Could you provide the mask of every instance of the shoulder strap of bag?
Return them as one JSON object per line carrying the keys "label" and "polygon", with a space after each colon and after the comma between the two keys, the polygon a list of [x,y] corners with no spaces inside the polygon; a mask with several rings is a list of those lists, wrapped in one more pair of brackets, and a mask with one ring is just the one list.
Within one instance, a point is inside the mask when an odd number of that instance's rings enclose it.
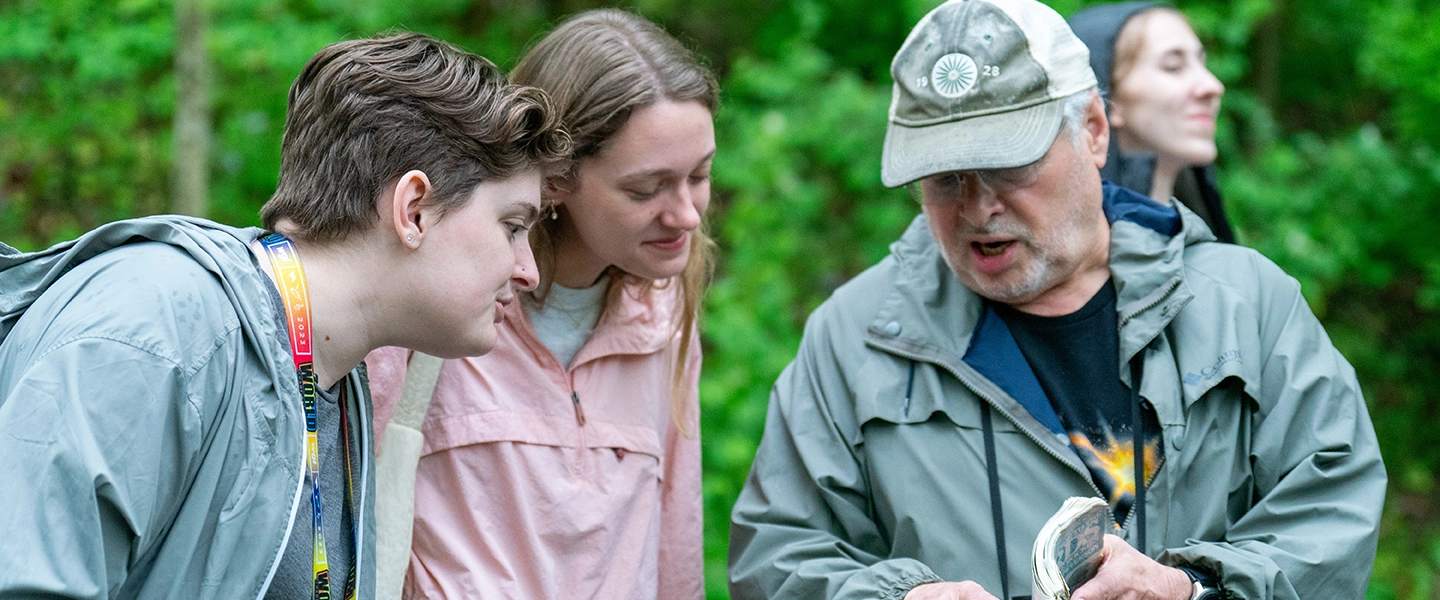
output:
{"label": "shoulder strap of bag", "polygon": [[440,368],[443,360],[437,357],[414,351],[408,364],[401,398],[389,423],[393,425],[397,424],[415,429],[420,429],[435,389]]}
{"label": "shoulder strap of bag", "polygon": [[376,460],[376,600],[400,600],[405,574],[409,563],[414,513],[415,478],[423,443],[421,428],[437,382],[442,359],[414,351],[408,363],[401,398],[390,420]]}

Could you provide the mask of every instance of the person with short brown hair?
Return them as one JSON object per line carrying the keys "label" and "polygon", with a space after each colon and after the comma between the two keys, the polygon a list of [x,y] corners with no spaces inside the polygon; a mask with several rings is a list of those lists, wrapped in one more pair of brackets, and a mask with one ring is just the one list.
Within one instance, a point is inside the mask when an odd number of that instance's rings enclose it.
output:
{"label": "person with short brown hair", "polygon": [[0,244],[0,457],[0,596],[188,598],[374,598],[372,419],[363,356],[377,346],[400,345],[444,357],[482,354],[494,347],[499,311],[538,281],[526,233],[539,216],[541,177],[569,153],[569,141],[541,91],[508,83],[493,63],[424,35],[402,34],[331,44],[307,64],[291,90],[279,189],[262,211],[268,230],[232,228],[199,219],[171,216],[115,222],[45,251],[23,254]]}
{"label": "person with short brown hair", "polygon": [[417,166],[445,176],[433,178],[430,200],[444,213],[466,204],[475,186],[485,180],[502,179],[534,167],[538,159],[554,154],[556,115],[533,109],[544,102],[536,88],[506,85],[495,65],[449,44],[409,32],[380,40],[357,40],[334,44],[316,53],[292,85],[283,140],[280,175],[276,191],[260,212],[266,229],[274,229],[282,219],[292,222],[290,236],[314,242],[337,241],[372,228],[375,216],[374,192]]}

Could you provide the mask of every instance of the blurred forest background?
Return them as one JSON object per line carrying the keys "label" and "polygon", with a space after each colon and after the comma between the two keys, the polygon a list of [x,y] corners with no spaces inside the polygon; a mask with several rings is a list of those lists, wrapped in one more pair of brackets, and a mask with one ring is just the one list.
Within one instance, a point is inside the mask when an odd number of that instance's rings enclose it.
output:
{"label": "blurred forest background", "polygon": [[[1383,447],[1391,482],[1370,599],[1440,599],[1440,505],[1435,478],[1440,462],[1436,393],[1440,388],[1440,45],[1440,0],[1178,0],[1209,48],[1211,68],[1227,86],[1220,126],[1219,182],[1242,243],[1257,248],[1301,281],[1308,301],[1359,372]],[[0,239],[22,249],[38,249],[110,220],[161,212],[200,213],[225,223],[250,225],[276,182],[287,88],[309,56],[328,43],[401,27],[436,35],[511,68],[525,47],[563,16],[601,3],[583,0],[0,0]],[[836,286],[878,260],[918,210],[905,191],[882,188],[878,165],[890,92],[889,61],[910,28],[937,0],[638,0],[626,6],[654,19],[701,53],[722,79],[710,226],[721,247],[719,271],[706,305],[703,393],[707,582],[711,597],[724,598],[728,516],[761,435],[770,386],[796,350],[804,319]],[[1049,0],[1065,16],[1089,3],[1085,0]]]}

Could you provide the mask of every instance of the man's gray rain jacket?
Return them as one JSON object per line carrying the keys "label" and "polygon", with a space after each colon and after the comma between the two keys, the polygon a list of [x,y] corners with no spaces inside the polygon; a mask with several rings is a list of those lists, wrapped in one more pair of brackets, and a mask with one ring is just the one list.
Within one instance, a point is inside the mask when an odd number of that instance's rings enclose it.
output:
{"label": "man's gray rain jacket", "polygon": [[[982,334],[984,303],[947,268],[922,216],[917,218],[886,259],[841,288],[811,316],[796,360],[782,373],[772,392],[765,435],[732,516],[729,574],[733,598],[747,599],[897,599],[921,582],[973,580],[998,597],[1000,580],[982,431],[982,402],[992,407],[1011,594],[1028,594],[1033,540],[1041,526],[1069,496],[1100,496],[1086,468],[1049,422],[1054,416],[1010,336]],[[1200,218],[1182,208],[1183,231],[1175,215],[1133,192],[1105,184],[1106,211],[1112,222],[1111,272],[1117,288],[1121,382],[1130,383],[1128,360],[1143,352],[1142,396],[1155,407],[1165,446],[1165,461],[1146,491],[1147,554],[1169,565],[1189,564],[1217,573],[1231,597],[1255,599],[1362,598],[1372,569],[1386,477],[1375,435],[1352,368],[1339,354],[1303,300],[1297,282],[1253,250],[1215,242]],[[1119,534],[1135,545],[1135,525],[1127,522]]]}
{"label": "man's gray rain jacket", "polygon": [[[262,598],[276,569],[297,510],[310,508],[301,502],[305,419],[285,324],[278,320],[269,282],[247,246],[261,231],[229,228],[196,219],[158,217],[113,223],[45,251],[24,255],[0,244],[0,597],[194,599]],[[349,423],[362,441],[357,453],[364,458],[359,485],[358,598],[373,598],[373,474],[369,394],[361,368],[346,376]],[[345,565],[332,565],[332,581],[343,582]]]}

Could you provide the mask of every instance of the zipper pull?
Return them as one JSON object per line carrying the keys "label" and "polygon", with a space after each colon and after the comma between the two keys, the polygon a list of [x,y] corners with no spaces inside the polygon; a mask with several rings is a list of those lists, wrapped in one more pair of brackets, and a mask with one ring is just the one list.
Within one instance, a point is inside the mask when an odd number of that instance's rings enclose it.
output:
{"label": "zipper pull", "polygon": [[586,420],[580,400],[576,391],[572,391],[572,399],[576,414],[578,424],[582,427],[586,425]]}

